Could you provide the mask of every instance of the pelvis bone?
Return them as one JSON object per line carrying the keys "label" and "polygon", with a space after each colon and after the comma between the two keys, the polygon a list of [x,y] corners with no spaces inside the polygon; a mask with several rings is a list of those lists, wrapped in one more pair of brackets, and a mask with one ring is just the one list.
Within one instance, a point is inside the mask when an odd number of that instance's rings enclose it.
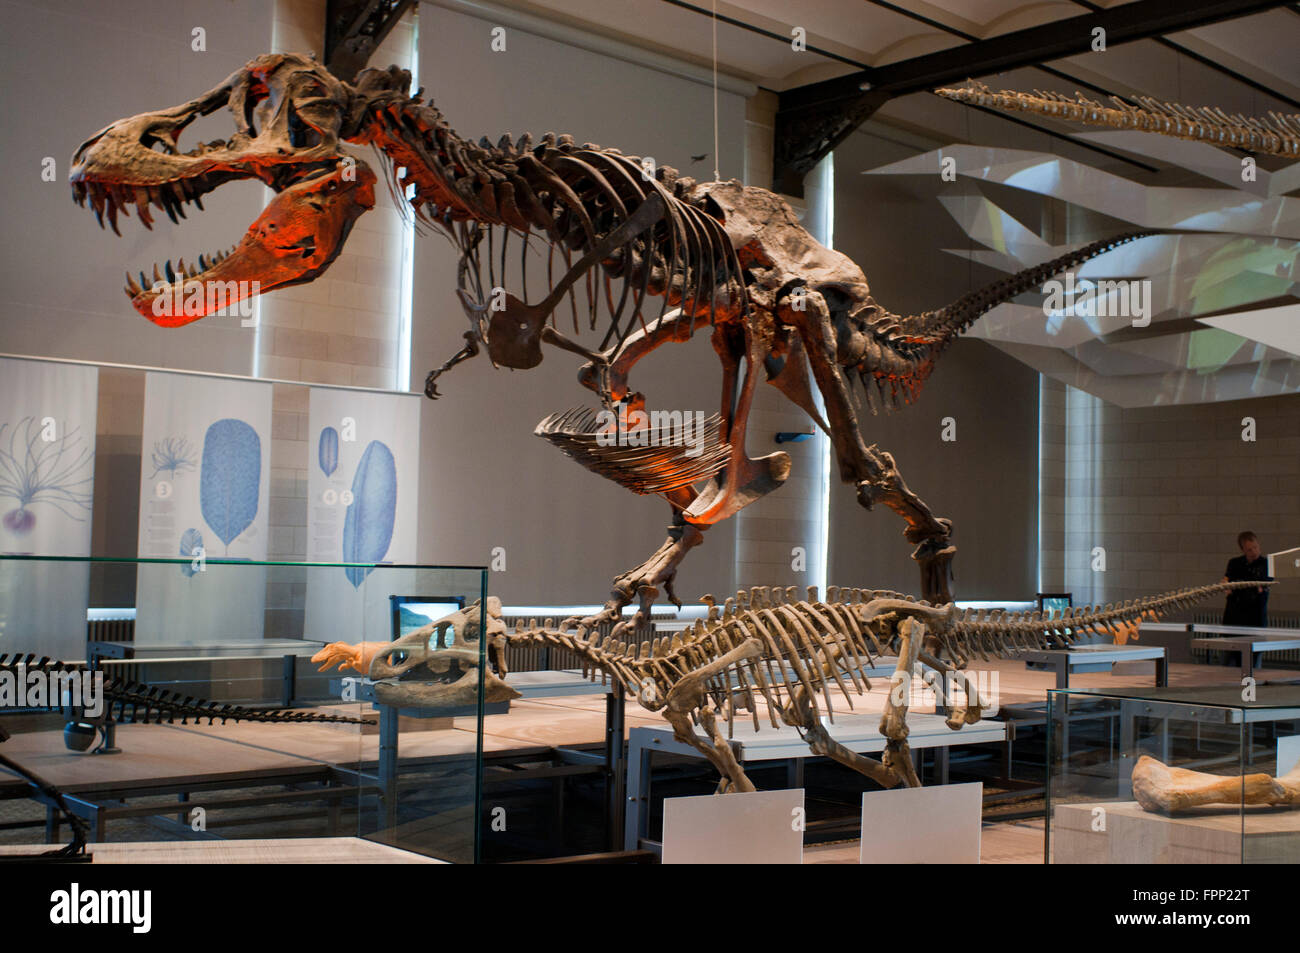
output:
{"label": "pelvis bone", "polygon": [[1228,777],[1169,766],[1144,754],[1135,765],[1132,775],[1132,786],[1135,797],[1144,810],[1154,813],[1173,814],[1197,807],[1212,805],[1300,805],[1300,764],[1285,776],[1274,778],[1262,772],[1238,777]]}

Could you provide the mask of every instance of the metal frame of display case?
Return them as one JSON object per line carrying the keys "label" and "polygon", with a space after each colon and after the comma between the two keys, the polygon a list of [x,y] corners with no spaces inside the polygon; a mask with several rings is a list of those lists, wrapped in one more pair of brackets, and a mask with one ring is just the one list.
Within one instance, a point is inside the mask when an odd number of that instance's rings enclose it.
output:
{"label": "metal frame of display case", "polygon": [[[356,767],[322,762],[272,768],[188,773],[160,778],[110,779],[63,785],[71,811],[89,824],[91,842],[104,839],[108,821],[148,816],[186,836],[194,836],[184,818],[195,807],[232,809],[324,801],[331,830],[337,830],[342,807],[355,796],[358,820],[373,812],[381,828],[369,836],[402,846],[392,835],[398,805],[393,802],[400,767],[394,748],[388,768],[395,781],[386,792],[380,772],[365,771],[359,734]],[[324,644],[319,641],[271,638],[266,653],[255,652],[259,640],[215,644],[137,646],[130,642],[88,643],[84,660],[91,671],[145,664],[282,661],[277,708],[309,703],[294,692],[297,659]],[[372,569],[360,585],[374,585],[378,572],[403,573],[394,583],[394,591],[410,591],[410,573],[461,576],[458,582],[439,581],[437,590],[464,589],[465,602],[486,602],[487,567],[231,560],[207,558],[206,569],[233,572],[249,568],[307,573],[350,568]],[[481,850],[480,814],[483,795],[483,721],[485,709],[480,689],[478,705],[463,714],[476,717],[472,819],[473,861],[479,861]],[[0,572],[16,563],[83,563],[91,567],[135,564],[190,565],[190,559],[21,556],[0,554]],[[51,800],[22,781],[0,784],[0,799],[33,797],[47,806],[45,829],[47,841],[58,839],[62,818]],[[381,617],[367,622],[353,641],[390,641],[391,617],[386,599]],[[320,785],[311,789],[220,797],[216,792],[255,785],[300,785],[305,783]],[[128,799],[161,795],[176,795],[176,806],[127,804]],[[224,820],[219,826],[302,817],[297,815]],[[486,644],[480,643],[480,680],[486,669]],[[377,814],[365,805],[372,797],[378,809]],[[308,645],[300,652],[292,652],[293,643]],[[412,761],[427,768],[428,758]],[[89,752],[74,757],[98,758]],[[83,659],[63,659],[78,664]],[[293,581],[305,583],[305,575]]]}

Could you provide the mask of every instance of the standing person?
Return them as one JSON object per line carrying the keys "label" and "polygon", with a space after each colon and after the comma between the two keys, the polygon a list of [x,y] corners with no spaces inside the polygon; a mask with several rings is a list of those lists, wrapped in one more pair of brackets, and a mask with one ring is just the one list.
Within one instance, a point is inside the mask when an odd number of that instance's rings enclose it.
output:
{"label": "standing person", "polygon": [[[1267,627],[1268,586],[1241,588],[1228,593],[1223,619],[1223,625]],[[1261,548],[1255,534],[1249,531],[1244,531],[1238,535],[1238,546],[1243,554],[1228,561],[1223,582],[1253,581],[1270,581],[1267,570],[1267,559],[1261,555]]]}

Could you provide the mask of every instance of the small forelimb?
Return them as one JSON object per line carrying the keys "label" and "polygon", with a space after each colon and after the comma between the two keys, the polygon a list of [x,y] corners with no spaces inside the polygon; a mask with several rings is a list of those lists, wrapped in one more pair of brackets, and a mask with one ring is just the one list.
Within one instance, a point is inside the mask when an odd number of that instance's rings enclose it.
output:
{"label": "small forelimb", "polygon": [[473,330],[464,333],[464,337],[467,343],[440,367],[430,372],[426,378],[424,390],[426,396],[430,399],[438,399],[441,395],[437,392],[436,380],[440,375],[464,361],[477,355],[480,349],[477,332]]}

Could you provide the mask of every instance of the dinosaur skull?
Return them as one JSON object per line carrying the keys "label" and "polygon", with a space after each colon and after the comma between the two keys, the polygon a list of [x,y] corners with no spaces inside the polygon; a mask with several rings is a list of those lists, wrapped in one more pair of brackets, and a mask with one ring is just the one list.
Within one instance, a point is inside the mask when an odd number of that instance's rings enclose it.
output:
{"label": "dinosaur skull", "polygon": [[[444,617],[398,639],[375,656],[371,663],[369,676],[374,683],[375,701],[398,707],[426,707],[455,708],[478,704],[480,652],[483,634],[479,621],[479,602],[468,607]],[[487,607],[487,652],[494,666],[501,670],[504,660],[505,626],[502,620],[499,598],[489,597]],[[492,703],[518,698],[519,694],[489,669],[482,674],[485,703]]]}
{"label": "dinosaur skull", "polygon": [[[118,219],[133,202],[141,222],[151,228],[151,207],[164,211],[175,223],[189,201],[202,209],[201,197],[229,181],[258,178],[277,194],[231,252],[197,257],[197,264],[174,271],[168,261],[164,277],[155,265],[153,280],[128,278],[127,293],[139,312],[162,326],[184,325],[259,292],[315,279],[339,254],[356,218],[374,205],[374,175],[367,166],[340,151],[340,140],[363,133],[362,124],[370,100],[362,91],[338,80],[308,56],[273,53],[259,57],[202,96],[181,105],[116,121],[84,142],[74,154],[70,178],[75,200],[84,207],[88,199],[102,225],[105,213],[115,233]],[[202,143],[184,154],[177,149],[181,133],[195,119],[223,108],[229,108],[236,128],[230,140]]]}

